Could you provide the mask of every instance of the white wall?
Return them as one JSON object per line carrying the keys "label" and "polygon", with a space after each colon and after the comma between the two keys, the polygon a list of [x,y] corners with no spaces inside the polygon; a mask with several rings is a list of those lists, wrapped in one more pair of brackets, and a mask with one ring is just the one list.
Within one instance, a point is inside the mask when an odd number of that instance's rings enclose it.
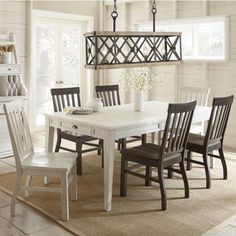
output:
{"label": "white wall", "polygon": [[[226,62],[208,63],[204,62],[184,62],[183,64],[176,66],[162,66],[152,67],[152,71],[155,71],[158,75],[155,81],[155,85],[148,95],[150,100],[174,101],[177,97],[177,92],[180,87],[186,86],[207,87],[211,87],[211,93],[209,105],[211,105],[212,98],[215,96],[222,96],[234,94],[236,96],[236,20],[236,1],[209,1],[205,0],[197,1],[185,1],[173,0],[171,1],[157,1],[157,20],[165,20],[179,18],[185,18],[224,15],[228,15],[230,20],[230,25],[229,60]],[[146,12],[148,8],[150,12],[150,2],[146,1],[127,1],[123,4],[122,9],[126,9],[125,17],[117,19],[118,28],[121,24],[125,30],[134,30],[134,24],[140,22],[150,20],[150,13]],[[233,105],[231,114],[225,139],[225,144],[232,147],[236,147],[236,100]],[[111,70],[108,77],[103,79],[106,83],[116,83],[118,82],[116,70]],[[132,96],[127,98],[123,99],[128,102],[132,100]],[[112,7],[104,9],[110,12]],[[105,20],[111,21],[110,17]],[[119,3],[118,5],[118,12],[119,10]]]}
{"label": "white wall", "polygon": [[7,0],[5,1],[0,1],[0,34],[3,33],[3,34],[12,32],[16,34],[16,46],[19,63],[23,64],[23,77],[26,84],[27,86],[28,84],[28,78],[27,74],[28,66],[28,57],[29,49],[27,41],[28,43],[28,3],[24,1],[13,1]]}

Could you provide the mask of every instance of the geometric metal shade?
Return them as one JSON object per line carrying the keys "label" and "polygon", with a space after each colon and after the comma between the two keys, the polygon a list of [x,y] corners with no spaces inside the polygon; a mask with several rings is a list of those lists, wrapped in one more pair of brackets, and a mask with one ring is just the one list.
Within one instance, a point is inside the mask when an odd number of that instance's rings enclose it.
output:
{"label": "geometric metal shade", "polygon": [[174,64],[182,62],[182,56],[181,33],[177,32],[122,32],[100,31],[99,32],[93,31],[85,34],[86,46],[86,63],[85,68],[92,69],[102,69],[121,68],[147,66],[153,66],[159,64]]}

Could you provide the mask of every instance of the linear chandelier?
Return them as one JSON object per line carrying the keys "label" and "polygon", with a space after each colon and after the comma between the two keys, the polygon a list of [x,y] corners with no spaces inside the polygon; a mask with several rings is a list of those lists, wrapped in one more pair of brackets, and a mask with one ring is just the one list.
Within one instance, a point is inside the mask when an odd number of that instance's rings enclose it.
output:
{"label": "linear chandelier", "polygon": [[114,0],[113,10],[111,14],[113,21],[113,32],[109,31],[96,31],[85,33],[86,51],[86,63],[85,68],[92,69],[103,69],[122,68],[146,66],[150,66],[160,64],[175,64],[182,61],[181,32],[155,32],[155,16],[157,12],[156,5],[156,0],[153,0],[152,4],[153,26],[153,32],[116,32],[116,20],[118,16],[116,1]]}

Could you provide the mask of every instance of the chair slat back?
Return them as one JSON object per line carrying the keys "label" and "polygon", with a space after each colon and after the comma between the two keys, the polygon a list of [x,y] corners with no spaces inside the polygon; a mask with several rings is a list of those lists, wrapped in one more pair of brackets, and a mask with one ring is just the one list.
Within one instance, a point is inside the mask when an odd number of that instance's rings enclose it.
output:
{"label": "chair slat back", "polygon": [[121,104],[120,100],[119,89],[119,85],[107,85],[103,86],[96,86],[95,88],[96,94],[98,98],[102,98],[102,101],[104,106],[112,106],[119,105]]}
{"label": "chair slat back", "polygon": [[12,145],[16,162],[17,169],[22,167],[21,166],[21,161],[27,157],[34,152],[33,149],[33,145],[27,120],[22,104],[16,101],[13,101],[3,105],[6,116],[7,122],[11,140]]}
{"label": "chair slat back", "polygon": [[227,124],[232,104],[234,99],[233,95],[226,97],[214,98],[213,101],[211,113],[210,117],[205,138],[205,142],[210,142],[208,141],[215,142],[213,141],[219,140],[223,141],[223,139]]}
{"label": "chair slat back", "polygon": [[207,106],[209,96],[210,92],[210,88],[206,88],[188,87],[184,87],[180,89],[180,93],[179,102],[189,102],[195,100],[197,100],[197,105],[200,106]]}
{"label": "chair slat back", "polygon": [[162,154],[163,158],[168,157],[173,154],[178,154],[184,151],[186,144],[193,115],[195,107],[196,107],[196,101],[194,101],[189,103],[173,104],[169,104],[168,111],[167,120],[165,126],[162,142],[161,147],[162,145]]}
{"label": "chair slat back", "polygon": [[59,112],[63,111],[64,108],[69,106],[72,107],[79,107],[81,106],[80,93],[80,88],[78,87],[71,87],[69,88],[55,88],[51,89],[51,93],[52,97],[54,110],[55,112]]}

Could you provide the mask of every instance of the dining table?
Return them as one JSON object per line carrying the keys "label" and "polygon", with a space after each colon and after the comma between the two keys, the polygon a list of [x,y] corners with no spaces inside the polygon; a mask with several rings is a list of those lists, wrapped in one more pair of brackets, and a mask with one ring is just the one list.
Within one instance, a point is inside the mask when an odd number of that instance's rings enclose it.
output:
{"label": "dining table", "polygon": [[[102,111],[84,115],[69,115],[64,112],[53,112],[45,114],[46,123],[45,126],[45,152],[53,152],[53,147],[54,133],[56,128],[72,132],[77,135],[89,135],[103,140],[104,162],[104,211],[111,211],[112,207],[113,172],[114,168],[115,140],[125,138],[132,136],[157,132],[164,129],[167,116],[168,102],[156,101],[150,101],[146,102],[143,102],[142,111],[136,111],[134,109],[133,104],[128,104],[109,107],[103,107]],[[209,120],[211,109],[210,107],[197,106],[194,112],[192,123],[196,123]]]}

